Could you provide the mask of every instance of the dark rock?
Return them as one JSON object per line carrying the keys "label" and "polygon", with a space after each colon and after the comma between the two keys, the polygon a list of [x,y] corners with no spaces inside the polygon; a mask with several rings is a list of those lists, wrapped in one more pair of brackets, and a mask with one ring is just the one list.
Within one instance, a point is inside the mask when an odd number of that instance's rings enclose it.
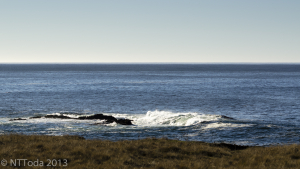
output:
{"label": "dark rock", "polygon": [[17,118],[15,119],[10,119],[9,121],[24,120],[25,120],[27,119]]}
{"label": "dark rock", "polygon": [[118,120],[116,118],[112,116],[108,116],[101,114],[94,114],[96,115],[88,116],[84,116],[77,118],[83,120],[88,119],[86,120],[93,119],[97,119],[104,120],[112,122],[114,122]]}
{"label": "dark rock", "polygon": [[134,120],[124,119],[120,119],[115,121],[107,120],[103,121],[103,122],[91,124],[94,125],[98,125],[109,124],[115,122],[118,124],[125,125],[134,125],[130,122]]}
{"label": "dark rock", "polygon": [[43,117],[48,118],[53,118],[66,119],[75,119],[67,116],[61,115],[47,115]]}
{"label": "dark rock", "polygon": [[35,117],[30,117],[29,119],[42,118],[44,116],[33,116]]}
{"label": "dark rock", "polygon": [[[116,118],[112,116],[108,116],[101,114],[94,114],[96,115],[88,116],[84,116],[77,118],[82,120],[89,119],[94,119],[105,120],[106,124],[112,123],[115,122],[119,124],[126,125],[132,125],[131,121],[133,120],[125,119],[116,119]],[[103,124],[102,122],[101,124]]]}
{"label": "dark rock", "polygon": [[124,119],[120,119],[116,121],[116,123],[124,125],[132,125],[131,121],[132,121],[134,120]]}
{"label": "dark rock", "polygon": [[[107,124],[115,122],[119,124],[126,125],[132,125],[131,121],[133,120],[125,119],[119,119],[119,120],[112,116],[108,116],[101,114],[94,114],[96,115],[88,116],[84,116],[77,118],[83,120],[90,119],[94,119],[105,120],[106,123],[103,124]],[[102,124],[104,123],[99,123]]]}
{"label": "dark rock", "polygon": [[223,115],[221,115],[221,119],[222,118],[228,119],[235,120],[234,118]]}
{"label": "dark rock", "polygon": [[[112,116],[108,116],[101,114],[94,114],[96,115],[87,116],[83,116],[76,118],[72,118],[68,116],[60,115],[53,115],[39,116],[31,117],[28,119],[43,118],[41,117],[48,118],[69,119],[86,120],[92,120],[94,119],[105,120],[105,122],[99,124],[107,124],[115,122],[119,124],[126,125],[132,125],[131,120],[127,119],[119,119],[119,120]],[[25,119],[17,118],[19,119],[12,119],[9,121],[18,120],[27,120]],[[96,124],[98,124],[97,122]]]}

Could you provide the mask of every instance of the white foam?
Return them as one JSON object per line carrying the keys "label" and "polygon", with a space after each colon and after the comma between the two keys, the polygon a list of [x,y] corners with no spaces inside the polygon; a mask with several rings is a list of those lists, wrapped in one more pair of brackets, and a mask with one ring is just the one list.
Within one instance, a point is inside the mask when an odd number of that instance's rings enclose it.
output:
{"label": "white foam", "polygon": [[118,125],[116,122],[112,122],[114,123],[105,124],[105,126],[109,126],[114,127]]}
{"label": "white foam", "polygon": [[71,114],[72,113],[62,112],[57,112],[59,113],[54,113],[49,115],[56,115],[60,116],[61,115],[66,116],[72,118],[77,118],[81,116],[82,116],[84,115]]}
{"label": "white foam", "polygon": [[[119,119],[121,118],[133,120],[134,127],[155,127],[166,126],[164,127],[171,126],[192,126],[200,124],[203,129],[217,128],[234,127],[248,127],[244,124],[224,123],[220,121],[224,120],[221,115],[217,115],[205,114],[193,112],[182,112],[160,111],[156,110],[154,111],[149,111],[145,114],[124,114],[106,113],[106,115],[111,115]],[[101,124],[105,126],[121,126],[116,123],[106,124],[104,120],[95,119],[87,120],[67,119],[45,118],[35,118],[31,119],[26,117],[27,120],[10,121],[2,119],[0,119],[0,123],[32,123],[39,124],[37,123],[45,124],[49,123],[62,124]],[[73,118],[77,118],[84,115],[77,114],[73,114],[64,112],[52,113],[52,115],[62,115],[67,116]],[[208,124],[201,122],[209,122]],[[128,125],[123,127],[129,127]],[[218,121],[220,122],[214,122]]]}
{"label": "white foam", "polygon": [[175,113],[167,111],[159,111],[155,110],[157,111],[148,111],[145,116],[140,117],[136,117],[132,123],[139,126],[189,126],[198,124],[204,121],[210,121],[219,119],[217,116],[213,115],[208,115],[196,113]]}
{"label": "white foam", "polygon": [[233,128],[244,127],[248,127],[253,125],[247,124],[237,124],[229,123],[215,122],[217,123],[212,123],[208,124],[204,127],[202,128],[204,129],[220,128],[218,129],[226,128]]}
{"label": "white foam", "polygon": [[12,124],[12,122],[17,123],[24,123],[41,124],[46,124],[50,123],[57,124],[88,124],[101,123],[104,121],[102,120],[95,119],[89,120],[85,120],[69,119],[63,119],[49,118],[45,118],[41,117],[43,118],[37,118],[31,119],[23,120],[11,121]]}

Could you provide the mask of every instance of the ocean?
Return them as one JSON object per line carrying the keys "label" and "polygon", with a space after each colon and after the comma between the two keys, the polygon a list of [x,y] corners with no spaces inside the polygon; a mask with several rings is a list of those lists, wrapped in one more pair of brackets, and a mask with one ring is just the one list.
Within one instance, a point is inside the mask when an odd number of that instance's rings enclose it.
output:
{"label": "ocean", "polygon": [[[216,142],[222,142],[240,145],[267,146],[271,145],[300,143],[300,64],[294,64],[0,64],[0,134],[51,135],[79,135],[87,139],[122,140],[131,140],[152,137],[193,141]],[[95,114],[109,115],[119,118],[131,119],[134,125],[122,125],[114,123],[106,124],[97,124],[102,120],[51,119],[47,118],[32,119],[29,117],[51,115],[62,115],[73,117],[87,116]],[[26,120],[10,120],[20,118]]]}

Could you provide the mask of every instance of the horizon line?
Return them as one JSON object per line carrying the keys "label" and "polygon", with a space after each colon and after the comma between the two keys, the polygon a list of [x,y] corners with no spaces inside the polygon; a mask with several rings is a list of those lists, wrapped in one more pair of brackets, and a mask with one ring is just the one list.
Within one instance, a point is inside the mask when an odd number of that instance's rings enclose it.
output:
{"label": "horizon line", "polygon": [[30,64],[300,64],[300,62],[0,62],[0,64],[25,64],[23,65]]}

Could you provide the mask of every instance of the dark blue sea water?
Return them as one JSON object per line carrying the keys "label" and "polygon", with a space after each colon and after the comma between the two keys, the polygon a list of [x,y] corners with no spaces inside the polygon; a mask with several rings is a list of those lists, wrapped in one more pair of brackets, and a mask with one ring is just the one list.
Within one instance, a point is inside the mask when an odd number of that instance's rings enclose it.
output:
{"label": "dark blue sea water", "polygon": [[[211,142],[224,142],[242,145],[265,145],[299,143],[300,139],[300,65],[294,64],[258,64],[254,65],[248,64],[99,64],[1,64],[0,69],[0,134],[14,133],[48,135],[79,135],[89,139],[123,140],[130,139],[139,139],[149,137],[167,137],[171,139],[192,140]],[[117,124],[93,125],[100,120],[43,119],[28,119],[33,116],[52,114],[62,114],[72,117],[95,114],[102,113],[106,115],[112,115],[118,118],[126,118],[134,120],[132,126],[126,126]],[[28,120],[8,121],[14,118],[24,118]],[[228,119],[223,116],[231,117],[235,119]]]}

